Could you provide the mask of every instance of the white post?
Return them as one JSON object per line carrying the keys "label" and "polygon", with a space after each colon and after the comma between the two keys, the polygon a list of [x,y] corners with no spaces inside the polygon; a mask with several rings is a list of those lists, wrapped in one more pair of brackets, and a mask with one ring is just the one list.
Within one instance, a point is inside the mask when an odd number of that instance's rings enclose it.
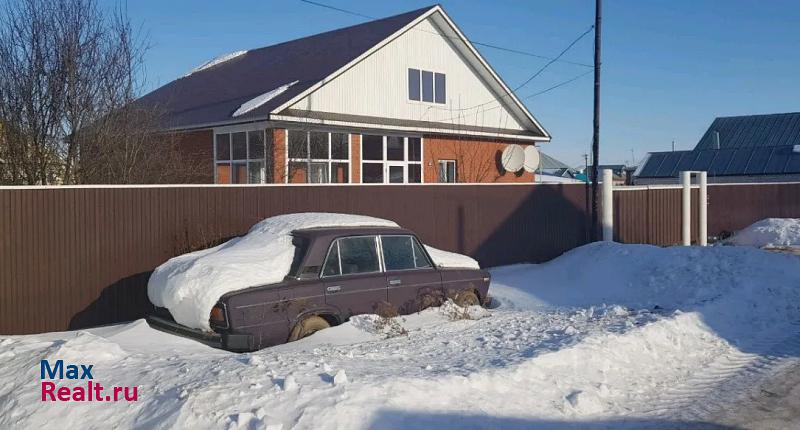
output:
{"label": "white post", "polygon": [[689,246],[691,243],[691,213],[690,209],[691,201],[691,171],[682,171],[680,175],[683,187],[682,190],[682,242],[683,246]]}
{"label": "white post", "polygon": [[699,174],[699,211],[698,215],[699,225],[699,246],[707,246],[707,172],[702,170]]}
{"label": "white post", "polygon": [[613,241],[613,178],[611,169],[603,169],[602,174],[602,237],[603,241]]}

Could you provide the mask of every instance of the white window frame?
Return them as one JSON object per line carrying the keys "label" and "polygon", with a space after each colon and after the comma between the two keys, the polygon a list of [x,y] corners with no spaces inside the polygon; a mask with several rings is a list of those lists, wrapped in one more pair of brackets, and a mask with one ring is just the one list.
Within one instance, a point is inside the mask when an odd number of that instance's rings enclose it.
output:
{"label": "white window frame", "polygon": [[[262,163],[264,170],[264,181],[258,183],[266,183],[267,176],[266,171],[268,167],[266,162],[268,151],[273,149],[267,147],[267,132],[272,130],[263,123],[256,123],[252,124],[217,128],[212,129],[213,137],[213,155],[214,161],[213,165],[214,181],[215,185],[219,183],[218,170],[218,165],[223,164],[229,164],[230,170],[229,184],[233,184],[234,164],[245,164],[247,172],[248,184],[250,183],[250,178],[249,174],[250,170],[249,163],[259,161]],[[260,159],[254,158],[250,159],[250,149],[249,134],[254,131],[261,131],[264,144],[264,157]],[[233,159],[233,154],[232,150],[233,142],[232,135],[241,132],[245,133],[246,159]],[[229,153],[229,160],[218,160],[217,141],[217,136],[221,134],[225,134],[229,135],[229,143],[228,147]]]}
{"label": "white window frame", "polygon": [[[441,159],[437,161],[437,181],[440,183],[458,183],[458,169],[457,171],[458,165],[457,160],[451,159]],[[452,163],[454,167],[453,171],[454,175],[453,182],[446,181],[444,182],[441,181],[441,166],[444,164],[448,164]]]}
{"label": "white window frame", "polygon": [[[352,183],[352,134],[337,131],[317,130],[297,130],[285,129],[285,174],[284,183],[289,183],[290,174],[289,167],[290,163],[307,163],[306,179],[308,184],[314,184],[309,181],[311,177],[310,168],[310,163],[327,163],[328,181],[323,183],[337,184],[331,181],[333,173],[331,164],[347,162],[348,166],[347,173],[348,183]],[[310,158],[310,146],[308,148],[308,157],[304,158],[289,158],[289,136],[290,132],[299,132],[306,133],[306,141],[310,144],[310,139],[309,132],[327,133],[328,137],[328,159],[316,159]],[[347,145],[347,159],[336,159],[332,158],[332,133],[341,134],[346,135]]]}
{"label": "white window frame", "polygon": [[[420,136],[396,135],[398,134],[381,135],[382,139],[382,160],[364,160],[364,134],[360,134],[360,145],[361,151],[359,171],[360,175],[359,182],[363,184],[363,164],[381,164],[383,172],[383,184],[395,185],[404,184],[420,184],[425,183],[424,170],[424,137]],[[404,146],[404,160],[388,160],[388,136],[400,137],[403,138]],[[389,165],[403,165],[404,181],[401,183],[389,183]],[[420,161],[409,161],[409,138],[420,138]],[[408,165],[420,165],[420,182],[409,182]],[[367,134],[374,136],[379,134]]]}
{"label": "white window frame", "polygon": [[[429,105],[433,105],[442,106],[447,104],[447,74],[444,72],[435,71],[412,67],[407,67],[406,80],[407,85],[406,90],[406,97],[408,102],[415,103],[419,103]],[[419,77],[420,89],[419,87],[420,100],[414,100],[409,97],[410,91],[410,82],[408,78],[408,71],[413,69],[419,71]],[[433,102],[423,101],[423,89],[422,72],[431,72],[433,76],[432,88],[433,86]],[[435,101],[436,99],[436,74],[442,74],[445,78],[445,101],[440,103]]]}

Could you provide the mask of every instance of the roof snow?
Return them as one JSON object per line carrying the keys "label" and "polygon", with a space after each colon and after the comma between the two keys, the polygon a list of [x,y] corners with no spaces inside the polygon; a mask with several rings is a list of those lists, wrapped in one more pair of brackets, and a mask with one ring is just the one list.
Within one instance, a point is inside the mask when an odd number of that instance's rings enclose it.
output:
{"label": "roof snow", "polygon": [[238,57],[247,53],[247,50],[240,50],[220,56],[208,61],[197,67],[184,76],[185,77],[189,76],[195,73],[208,69],[217,65]]}
{"label": "roof snow", "polygon": [[250,100],[243,104],[234,112],[232,116],[235,117],[245,114],[255,109],[281,94],[289,88],[299,82],[296,80],[290,83],[282,85],[272,90],[262,94],[257,97]]}

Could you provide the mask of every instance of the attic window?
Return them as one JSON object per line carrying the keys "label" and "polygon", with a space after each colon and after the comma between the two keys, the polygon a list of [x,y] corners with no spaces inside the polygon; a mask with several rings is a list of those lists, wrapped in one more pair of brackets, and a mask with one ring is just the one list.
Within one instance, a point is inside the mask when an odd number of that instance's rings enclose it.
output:
{"label": "attic window", "polygon": [[408,82],[409,100],[419,101],[431,103],[446,104],[446,76],[442,73],[437,73],[429,71],[410,68],[408,70]]}

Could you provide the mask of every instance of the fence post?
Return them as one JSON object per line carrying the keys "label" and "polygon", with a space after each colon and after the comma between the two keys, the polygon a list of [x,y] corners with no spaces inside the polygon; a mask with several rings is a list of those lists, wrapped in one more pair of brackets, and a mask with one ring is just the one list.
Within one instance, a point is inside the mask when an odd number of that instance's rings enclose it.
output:
{"label": "fence post", "polygon": [[699,174],[699,212],[698,216],[699,222],[699,246],[707,246],[707,239],[708,235],[707,228],[708,227],[707,210],[708,203],[707,198],[707,172],[702,170]]}
{"label": "fence post", "polygon": [[613,178],[611,169],[603,169],[602,174],[602,241],[613,241]]}
{"label": "fence post", "polygon": [[681,223],[682,229],[682,246],[691,246],[691,171],[682,171],[680,174],[682,185],[682,219]]}

